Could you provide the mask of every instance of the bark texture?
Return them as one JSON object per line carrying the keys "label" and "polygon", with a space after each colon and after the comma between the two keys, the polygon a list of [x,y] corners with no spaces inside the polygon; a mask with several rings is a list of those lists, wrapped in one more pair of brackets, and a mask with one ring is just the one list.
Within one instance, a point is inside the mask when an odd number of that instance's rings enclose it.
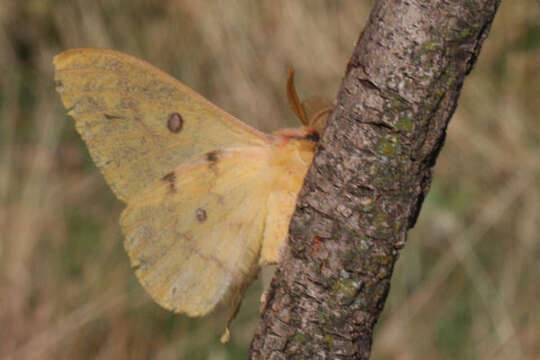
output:
{"label": "bark texture", "polygon": [[251,345],[251,359],[369,359],[374,326],[382,310],[388,293],[394,264],[407,239],[407,231],[414,225],[432,179],[432,169],[444,141],[447,125],[456,107],[459,93],[466,75],[471,71],[501,0],[430,1],[426,0],[406,1],[375,1],[370,18],[356,45],[338,96],[337,106],[320,141],[313,164],[305,180],[290,227],[288,243],[262,308],[262,319]]}

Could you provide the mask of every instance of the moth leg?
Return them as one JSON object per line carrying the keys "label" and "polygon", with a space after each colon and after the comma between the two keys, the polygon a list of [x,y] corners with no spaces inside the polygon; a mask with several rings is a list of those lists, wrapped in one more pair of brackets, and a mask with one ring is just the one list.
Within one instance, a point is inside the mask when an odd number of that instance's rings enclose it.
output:
{"label": "moth leg", "polygon": [[251,283],[255,280],[260,269],[257,265],[253,270],[252,268],[251,275],[247,279],[234,290],[234,292],[230,294],[229,303],[231,307],[231,312],[224,331],[220,339],[221,343],[225,344],[229,342],[230,338],[230,327],[232,322],[237,315],[241,306],[244,295],[248,288]]}

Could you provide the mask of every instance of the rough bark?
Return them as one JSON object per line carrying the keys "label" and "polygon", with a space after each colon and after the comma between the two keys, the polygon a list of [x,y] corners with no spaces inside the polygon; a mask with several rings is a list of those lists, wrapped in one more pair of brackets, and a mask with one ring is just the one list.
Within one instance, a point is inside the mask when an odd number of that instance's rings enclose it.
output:
{"label": "rough bark", "polygon": [[369,359],[374,326],[383,308],[389,289],[393,267],[401,249],[406,244],[407,232],[414,225],[432,179],[432,168],[443,144],[448,123],[456,107],[459,93],[466,75],[471,71],[501,0],[417,1],[375,1],[369,20],[356,45],[337,99],[337,106],[320,141],[313,164],[305,180],[290,227],[288,243],[268,292],[262,312],[262,319],[251,345],[251,359],[329,358],[334,359]]}

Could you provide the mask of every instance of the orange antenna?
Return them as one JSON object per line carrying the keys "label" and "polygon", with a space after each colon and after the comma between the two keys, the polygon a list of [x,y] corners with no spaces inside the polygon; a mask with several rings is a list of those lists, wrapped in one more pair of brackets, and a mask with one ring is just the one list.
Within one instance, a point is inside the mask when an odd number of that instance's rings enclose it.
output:
{"label": "orange antenna", "polygon": [[305,110],[298,96],[294,82],[294,70],[292,66],[290,66],[288,72],[286,89],[287,97],[288,101],[291,108],[296,115],[300,120],[304,126],[308,126],[309,122],[306,115]]}

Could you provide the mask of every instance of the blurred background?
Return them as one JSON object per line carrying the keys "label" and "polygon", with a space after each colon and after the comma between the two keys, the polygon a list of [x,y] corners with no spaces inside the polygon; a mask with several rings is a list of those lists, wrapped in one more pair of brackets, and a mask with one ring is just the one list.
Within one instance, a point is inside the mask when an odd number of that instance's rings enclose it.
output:
{"label": "blurred background", "polygon": [[[287,66],[296,66],[298,88],[303,96],[319,94],[335,99],[348,58],[369,14],[372,1],[247,1],[126,1],[0,0],[0,359],[244,359],[257,321],[261,283],[253,284],[233,325],[232,342],[223,346],[218,341],[228,314],[218,310],[207,318],[193,319],[167,312],[155,305],[138,285],[122,247],[122,238],[117,221],[123,205],[114,198],[95,166],[54,90],[52,56],[66,49],[80,47],[110,47],[141,57],[176,77],[240,119],[266,131],[297,124],[287,105],[284,90]],[[540,359],[540,17],[540,3],[536,0],[503,1],[474,71],[466,80],[457,111],[450,124],[446,143],[437,163],[433,186],[395,270],[391,292],[374,339],[372,359]]]}

